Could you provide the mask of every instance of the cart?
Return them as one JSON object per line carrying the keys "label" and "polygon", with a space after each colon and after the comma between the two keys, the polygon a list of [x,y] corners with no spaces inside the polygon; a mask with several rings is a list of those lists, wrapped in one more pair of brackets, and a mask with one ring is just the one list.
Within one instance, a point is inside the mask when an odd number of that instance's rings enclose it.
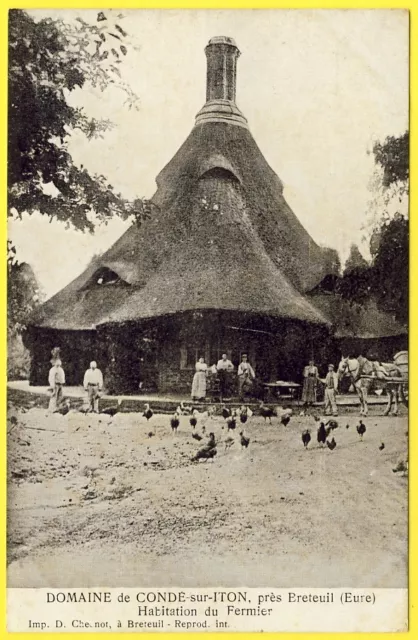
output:
{"label": "cart", "polygon": [[400,398],[401,402],[408,408],[409,389],[408,380],[408,351],[402,351],[394,355],[393,364],[400,370],[401,374],[400,376],[393,376],[382,378],[381,377],[377,378],[375,374],[371,375],[362,375],[361,378],[379,384],[384,388],[390,386],[394,387],[399,385]]}
{"label": "cart", "polygon": [[402,351],[395,354],[393,361],[395,365],[399,368],[402,374],[402,378],[400,380],[400,392],[402,401],[405,406],[408,407],[409,392],[408,375],[408,351]]}

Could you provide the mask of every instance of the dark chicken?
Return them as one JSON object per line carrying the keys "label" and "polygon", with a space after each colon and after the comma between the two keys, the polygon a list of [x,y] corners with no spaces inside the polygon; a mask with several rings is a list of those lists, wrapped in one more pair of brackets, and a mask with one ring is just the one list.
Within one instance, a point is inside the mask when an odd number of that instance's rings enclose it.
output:
{"label": "dark chicken", "polygon": [[224,405],[222,409],[222,415],[225,420],[227,420],[231,415],[231,411]]}
{"label": "dark chicken", "polygon": [[60,407],[53,412],[53,413],[57,413],[64,416],[68,414],[70,410],[70,403],[68,399],[67,399]]}
{"label": "dark chicken", "polygon": [[117,405],[112,406],[102,410],[100,413],[104,415],[107,415],[113,417],[120,411],[120,407],[122,403],[122,399],[118,399]]}
{"label": "dark chicken", "polygon": [[149,421],[152,417],[154,415],[152,409],[151,409],[149,404],[146,404],[145,406],[145,410],[143,414],[143,418],[144,417]]}
{"label": "dark chicken", "polygon": [[202,459],[206,460],[211,459],[215,457],[217,453],[217,449],[213,448],[209,449],[203,448],[197,452],[195,456],[193,456],[191,460],[193,461],[197,461]]}
{"label": "dark chicken", "polygon": [[357,432],[359,435],[361,440],[363,440],[363,437],[366,431],[366,427],[362,421],[361,419],[359,422],[359,423],[356,428]]}
{"label": "dark chicken", "polygon": [[268,418],[271,425],[271,417],[275,416],[273,409],[270,408],[265,406],[263,402],[261,402],[260,405],[260,415],[264,418],[265,422],[266,422]]}
{"label": "dark chicken", "polygon": [[302,441],[304,445],[305,449],[307,448],[311,439],[310,431],[309,430],[305,430],[302,434]]}
{"label": "dark chicken", "polygon": [[242,448],[248,448],[250,442],[250,438],[243,435],[245,434],[241,431],[240,434],[240,440]]}
{"label": "dark chicken", "polygon": [[321,422],[319,427],[317,431],[317,441],[324,446],[327,438],[327,431],[323,422]]}
{"label": "dark chicken", "polygon": [[179,416],[177,412],[175,412],[171,418],[170,420],[171,428],[173,433],[177,433],[177,429],[178,429],[180,423]]}
{"label": "dark chicken", "polygon": [[226,422],[228,427],[228,431],[231,430],[235,430],[236,428],[236,417],[235,415],[231,415],[230,417],[226,419]]}
{"label": "dark chicken", "polygon": [[[208,459],[212,458],[217,454],[216,443],[214,433],[211,432],[209,435],[209,439],[206,445],[200,449],[197,453],[192,459],[192,461],[196,461],[200,459]],[[197,435],[196,433],[191,435]]]}
{"label": "dark chicken", "polygon": [[334,438],[333,437],[331,441],[326,441],[327,446],[331,451],[335,449],[336,445],[336,442]]}

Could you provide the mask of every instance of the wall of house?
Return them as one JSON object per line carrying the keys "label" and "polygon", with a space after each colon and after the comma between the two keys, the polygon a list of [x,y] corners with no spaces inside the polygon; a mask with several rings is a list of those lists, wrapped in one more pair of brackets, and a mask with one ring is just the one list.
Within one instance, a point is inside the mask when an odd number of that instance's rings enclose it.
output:
{"label": "wall of house", "polygon": [[91,332],[58,332],[33,330],[27,341],[32,355],[31,385],[46,385],[52,348],[59,346],[68,385],[80,385],[91,360],[95,359],[103,372],[106,390],[112,394],[134,394],[150,392],[190,394],[196,362],[201,355],[209,366],[216,364],[225,351],[237,369],[243,353],[247,353],[259,381],[287,380],[302,383],[302,370],[311,357],[319,366],[321,374],[325,373],[328,362],[337,362],[338,349],[326,330],[288,320],[253,316],[249,314],[226,312],[209,311],[189,313],[158,319],[144,323],[107,326]]}
{"label": "wall of house", "polygon": [[99,367],[105,360],[103,349],[97,339],[96,331],[55,331],[29,328],[24,335],[25,346],[29,349],[31,358],[30,371],[30,384],[34,386],[48,386],[48,374],[51,367],[51,352],[53,348],[59,347],[67,385],[82,385],[84,373],[92,360],[97,360]]}

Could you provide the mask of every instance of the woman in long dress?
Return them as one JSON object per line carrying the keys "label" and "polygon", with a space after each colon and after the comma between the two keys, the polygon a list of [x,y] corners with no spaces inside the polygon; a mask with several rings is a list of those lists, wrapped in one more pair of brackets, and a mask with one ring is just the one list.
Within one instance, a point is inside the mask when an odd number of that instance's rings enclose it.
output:
{"label": "woman in long dress", "polygon": [[204,362],[204,358],[200,356],[199,361],[195,364],[196,372],[193,378],[191,394],[193,400],[203,400],[206,396],[206,382],[207,372],[208,368],[206,363]]}
{"label": "woman in long dress", "polygon": [[304,379],[302,395],[302,401],[307,407],[312,405],[316,400],[316,395],[318,379],[318,370],[315,365],[313,360],[310,360],[308,365],[304,369],[303,375]]}

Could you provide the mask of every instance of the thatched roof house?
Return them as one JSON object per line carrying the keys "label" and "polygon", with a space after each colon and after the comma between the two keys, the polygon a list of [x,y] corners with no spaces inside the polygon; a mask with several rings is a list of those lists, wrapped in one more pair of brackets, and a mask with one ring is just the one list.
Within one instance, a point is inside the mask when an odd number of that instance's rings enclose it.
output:
{"label": "thatched roof house", "polygon": [[[196,358],[202,354],[210,365],[226,350],[236,364],[243,350],[248,351],[253,363],[264,376],[291,375],[289,369],[298,370],[315,344],[315,335],[328,336],[331,320],[305,295],[332,271],[329,250],[324,250],[314,242],[285,201],[281,181],[267,163],[252,136],[247,121],[236,105],[236,67],[239,51],[232,38],[216,37],[207,44],[207,99],[188,138],[157,178],[157,190],[152,200],[155,207],[153,215],[140,225],[134,225],[97,261],[76,279],[42,306],[33,318],[28,337],[34,360],[32,380],[37,382],[45,373],[49,347],[60,345],[72,382],[78,381],[93,355],[106,368],[116,390],[136,390],[139,382],[164,390],[185,388],[189,385]],[[130,374],[126,374],[128,357]]]}

